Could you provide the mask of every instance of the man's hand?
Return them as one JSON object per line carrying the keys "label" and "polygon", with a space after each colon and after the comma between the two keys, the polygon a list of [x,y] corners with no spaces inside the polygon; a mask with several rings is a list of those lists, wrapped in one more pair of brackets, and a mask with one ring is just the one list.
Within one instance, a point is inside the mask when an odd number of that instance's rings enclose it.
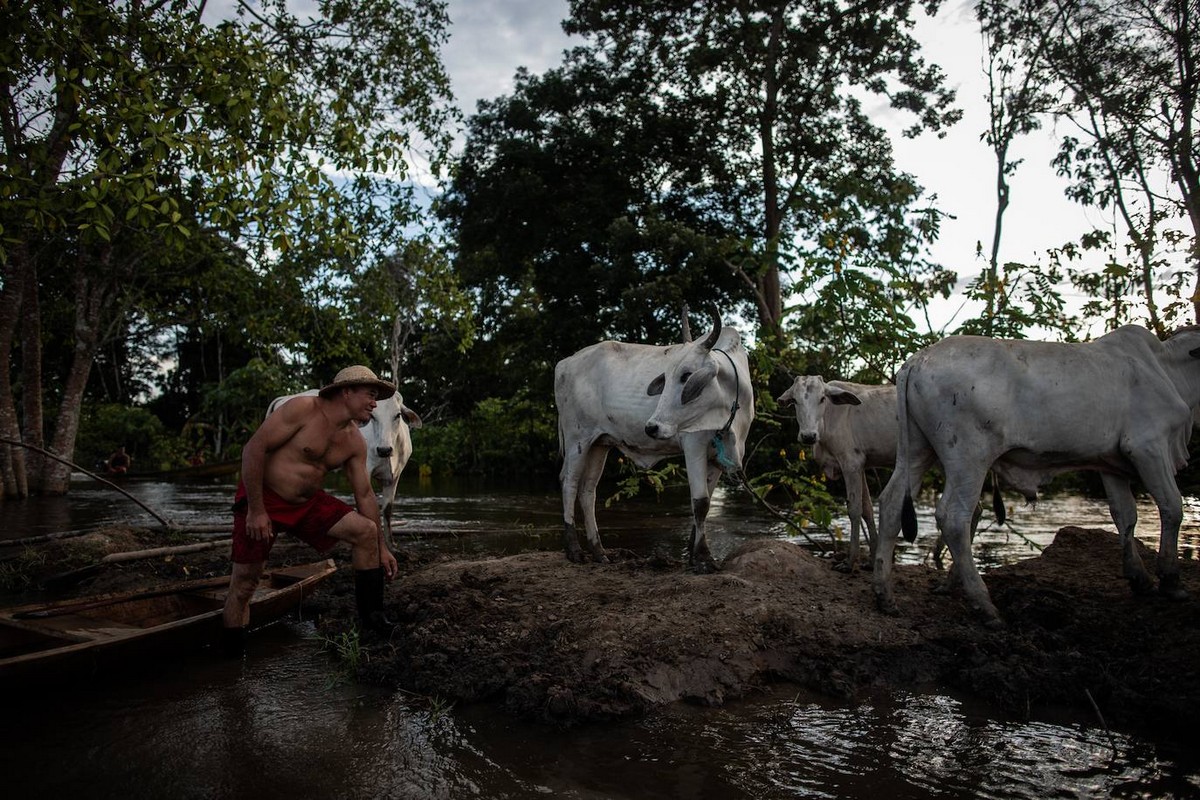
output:
{"label": "man's hand", "polygon": [[263,541],[272,539],[274,535],[270,518],[265,511],[258,512],[248,511],[246,521],[246,532],[248,537],[252,540]]}
{"label": "man's hand", "polygon": [[396,576],[398,572],[398,563],[396,559],[389,549],[385,546],[381,546],[380,551],[380,566],[383,567],[387,581],[392,581]]}

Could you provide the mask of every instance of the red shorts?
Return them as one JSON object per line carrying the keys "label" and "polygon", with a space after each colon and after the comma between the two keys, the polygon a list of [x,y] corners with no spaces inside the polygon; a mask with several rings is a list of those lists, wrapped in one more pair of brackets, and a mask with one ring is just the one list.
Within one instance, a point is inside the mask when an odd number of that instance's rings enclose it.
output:
{"label": "red shorts", "polygon": [[[328,531],[347,514],[354,511],[353,507],[323,491],[319,491],[307,501],[299,505],[288,502],[268,488],[263,487],[263,499],[266,511],[272,522],[273,534],[289,533],[311,545],[321,554],[329,550],[340,540],[328,535]],[[246,532],[247,502],[244,484],[239,482],[233,507],[234,517],[232,544],[232,562],[243,564],[265,562],[274,543],[275,536],[262,540],[250,539]]]}

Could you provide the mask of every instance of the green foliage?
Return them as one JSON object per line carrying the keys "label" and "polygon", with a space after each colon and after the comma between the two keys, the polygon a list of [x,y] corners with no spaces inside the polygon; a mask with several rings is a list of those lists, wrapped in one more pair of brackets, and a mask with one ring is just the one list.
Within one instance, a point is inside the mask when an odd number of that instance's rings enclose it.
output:
{"label": "green foliage", "polygon": [[544,478],[558,471],[557,417],[553,407],[544,401],[488,397],[479,401],[466,417],[433,424],[427,420],[422,428],[412,431],[415,460],[436,473],[501,477]]}
{"label": "green foliage", "polygon": [[603,507],[608,508],[613,504],[638,496],[644,487],[652,488],[657,498],[669,486],[687,486],[686,472],[682,464],[676,461],[669,461],[662,466],[648,469],[639,469],[631,462],[618,458],[620,476],[614,493],[605,499]]}
{"label": "green foliage", "polygon": [[153,471],[181,466],[186,463],[187,443],[173,432],[169,432],[158,418],[146,409],[115,404],[98,404],[84,407],[74,460],[82,466],[92,469],[103,463],[119,446],[124,446],[133,460],[133,470]]}
{"label": "green foliage", "polygon": [[252,359],[248,364],[231,372],[222,383],[207,386],[203,396],[201,414],[215,430],[216,440],[223,444],[219,455],[230,458],[240,456],[240,449],[262,422],[267,406],[276,397],[301,391],[309,387],[288,376],[280,365],[268,363],[260,359]]}
{"label": "green foliage", "polygon": [[798,460],[787,461],[784,451],[780,451],[780,457],[784,464],[781,468],[756,475],[750,482],[751,488],[761,497],[765,499],[776,493],[784,493],[794,515],[799,518],[801,527],[831,528],[834,516],[844,512],[845,504],[844,499],[836,498],[829,492],[824,474],[813,468],[801,450]]}
{"label": "green foliage", "polygon": [[353,678],[362,664],[366,662],[367,652],[362,646],[361,636],[357,626],[341,633],[320,635],[318,639],[323,649],[333,654],[338,664],[338,670],[330,681],[332,685],[343,683]]}

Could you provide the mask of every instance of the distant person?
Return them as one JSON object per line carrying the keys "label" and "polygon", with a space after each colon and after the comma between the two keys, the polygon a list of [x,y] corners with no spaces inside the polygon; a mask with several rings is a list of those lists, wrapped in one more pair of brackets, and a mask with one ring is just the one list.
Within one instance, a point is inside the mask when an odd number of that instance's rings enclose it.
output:
{"label": "distant person", "polygon": [[[366,469],[366,441],[357,428],[370,420],[377,401],[393,396],[396,388],[363,365],[345,368],[315,396],[295,396],[266,418],[242,450],[241,479],[235,496],[231,580],[223,615],[225,652],[236,656],[243,651],[250,602],[277,534],[287,532],[307,542],[323,554],[340,540],[350,543],[354,572],[356,604],[361,630],[388,635],[393,627],[383,613],[385,580],[393,580],[398,566],[381,530],[379,506]],[[344,467],[358,510],[322,490],[326,473]]]}
{"label": "distant person", "polygon": [[187,463],[191,466],[199,466],[205,464],[205,457],[201,451],[195,451],[189,458]]}
{"label": "distant person", "polygon": [[132,458],[127,454],[124,446],[119,446],[115,452],[111,454],[105,464],[108,473],[121,474],[127,473],[132,463]]}

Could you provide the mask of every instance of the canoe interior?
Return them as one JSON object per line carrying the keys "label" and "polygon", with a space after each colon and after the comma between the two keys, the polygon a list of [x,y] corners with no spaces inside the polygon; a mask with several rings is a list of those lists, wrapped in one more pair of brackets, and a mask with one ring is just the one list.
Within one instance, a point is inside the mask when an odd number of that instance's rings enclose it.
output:
{"label": "canoe interior", "polygon": [[[130,595],[115,595],[66,601],[11,610],[0,616],[0,660],[84,645],[100,645],[144,636],[151,632],[198,624],[216,625],[224,604],[228,577],[182,584],[178,589],[161,589]],[[264,575],[251,603],[252,625],[267,621],[300,601],[307,593],[300,584],[307,581],[315,584],[334,570],[332,562],[274,570]]]}

